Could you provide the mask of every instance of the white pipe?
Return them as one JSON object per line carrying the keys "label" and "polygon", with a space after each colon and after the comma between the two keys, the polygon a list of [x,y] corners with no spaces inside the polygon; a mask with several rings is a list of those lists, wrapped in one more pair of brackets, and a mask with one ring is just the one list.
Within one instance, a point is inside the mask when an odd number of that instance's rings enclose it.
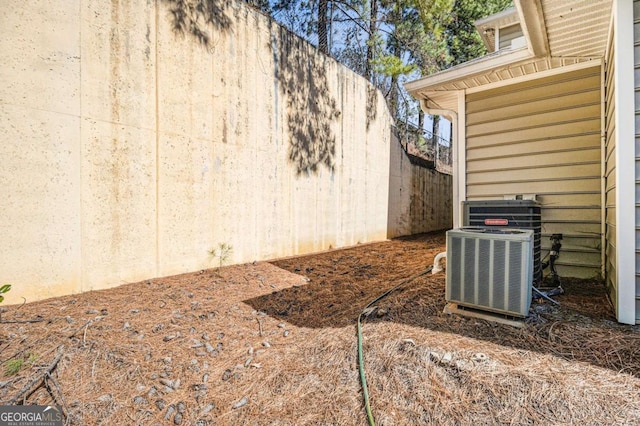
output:
{"label": "white pipe", "polygon": [[448,253],[444,252],[440,252],[442,253],[437,254],[434,260],[434,266],[433,264],[432,274],[435,274],[444,270],[440,263],[442,259],[446,259]]}
{"label": "white pipe", "polygon": [[461,176],[458,168],[459,156],[456,150],[459,145],[458,140],[458,115],[456,111],[444,109],[438,109],[430,108],[426,99],[421,99],[420,102],[421,109],[426,113],[432,115],[440,115],[451,121],[452,125],[453,133],[451,138],[452,144],[453,163],[452,167],[453,187],[453,227],[456,228],[460,227],[461,223],[460,214],[460,191],[459,184]]}

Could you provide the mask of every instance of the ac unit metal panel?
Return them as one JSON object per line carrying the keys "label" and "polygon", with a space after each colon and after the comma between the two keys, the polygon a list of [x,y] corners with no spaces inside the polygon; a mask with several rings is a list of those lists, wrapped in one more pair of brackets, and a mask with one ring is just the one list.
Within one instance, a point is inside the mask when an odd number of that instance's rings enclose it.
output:
{"label": "ac unit metal panel", "polygon": [[531,301],[533,266],[534,232],[530,230],[518,229],[499,229],[469,227],[447,231],[447,267],[446,300],[464,306],[521,317],[527,317]]}
{"label": "ac unit metal panel", "polygon": [[530,229],[534,231],[534,253],[533,276],[534,285],[542,283],[543,275],[541,256],[541,208],[540,204],[532,200],[474,200],[472,201],[463,201],[463,221],[462,225],[465,227],[480,227],[526,229]]}

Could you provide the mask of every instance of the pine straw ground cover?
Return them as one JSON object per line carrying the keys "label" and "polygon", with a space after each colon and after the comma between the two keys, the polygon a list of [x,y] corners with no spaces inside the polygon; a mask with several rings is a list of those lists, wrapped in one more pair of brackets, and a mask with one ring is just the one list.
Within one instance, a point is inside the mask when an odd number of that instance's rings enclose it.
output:
{"label": "pine straw ground cover", "polygon": [[[442,232],[265,263],[248,264],[144,281],[111,289],[6,307],[0,327],[0,403],[60,404],[68,424],[96,425],[180,424],[189,425],[366,425],[357,366],[355,320],[367,302],[403,280],[422,272],[445,246]],[[364,325],[364,357],[373,413],[378,425],[521,424],[640,424],[640,329],[616,324],[600,282],[564,279],[565,295],[556,297],[562,305],[535,304],[524,328],[519,329],[482,320],[444,314],[444,274],[420,276],[384,298]]]}

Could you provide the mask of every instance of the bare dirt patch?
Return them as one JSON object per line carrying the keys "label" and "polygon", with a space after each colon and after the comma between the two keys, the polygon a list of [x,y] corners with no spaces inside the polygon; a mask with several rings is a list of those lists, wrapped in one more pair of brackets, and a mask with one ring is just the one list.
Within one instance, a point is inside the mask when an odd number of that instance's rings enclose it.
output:
{"label": "bare dirt patch", "polygon": [[[7,307],[3,321],[42,320],[0,324],[0,403],[7,404],[19,397],[20,402],[61,405],[70,424],[299,425],[303,424],[366,425],[357,367],[355,322],[363,307],[380,293],[423,271],[444,248],[444,233],[435,233],[298,257],[142,281],[116,288]],[[562,306],[535,304],[524,328],[518,329],[481,320],[444,314],[444,274],[418,276],[383,299],[364,325],[365,364],[374,416],[378,424],[640,424],[640,329],[616,324],[602,285],[597,281],[563,280],[566,294],[557,297]],[[18,372],[10,375],[7,366],[22,363]],[[43,373],[53,365],[50,376]]]}

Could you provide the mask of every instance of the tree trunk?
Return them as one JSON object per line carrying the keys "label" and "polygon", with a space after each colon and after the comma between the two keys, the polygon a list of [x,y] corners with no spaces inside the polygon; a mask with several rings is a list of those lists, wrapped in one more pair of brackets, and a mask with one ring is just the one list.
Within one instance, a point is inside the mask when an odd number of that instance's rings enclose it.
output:
{"label": "tree trunk", "polygon": [[[395,34],[402,18],[402,8],[396,1],[393,5],[390,15],[390,21],[393,23],[394,29],[389,41],[391,53],[397,58],[402,58],[402,48]],[[399,74],[394,72],[391,79],[391,85],[389,95],[389,104],[394,121],[398,122],[399,114],[399,110],[398,106],[400,88],[399,87]]]}
{"label": "tree trunk", "polygon": [[394,120],[397,123],[399,115],[398,106],[398,99],[399,95],[398,90],[398,78],[394,75],[391,79],[391,85],[389,93],[389,98],[388,102],[390,111]]}
{"label": "tree trunk", "polygon": [[329,54],[328,37],[328,16],[328,0],[319,0],[318,9],[318,46],[320,50],[324,53],[328,55]]}
{"label": "tree trunk", "polygon": [[[391,79],[391,83],[389,99],[389,103],[392,115],[395,121],[397,122],[399,115],[399,107],[398,103],[399,97],[399,77],[397,74],[393,74]],[[400,58],[402,54],[402,50],[399,44],[394,41],[392,51],[393,55]]]}
{"label": "tree trunk", "polygon": [[437,142],[437,139],[439,135],[439,131],[440,117],[439,115],[435,115],[433,116],[432,127],[432,132],[434,144],[434,147]]}
{"label": "tree trunk", "polygon": [[374,78],[373,67],[372,63],[374,59],[374,52],[375,48],[374,43],[374,39],[377,32],[377,18],[378,0],[370,0],[369,34],[368,37],[366,58],[365,71],[365,76],[370,82],[374,83]]}

